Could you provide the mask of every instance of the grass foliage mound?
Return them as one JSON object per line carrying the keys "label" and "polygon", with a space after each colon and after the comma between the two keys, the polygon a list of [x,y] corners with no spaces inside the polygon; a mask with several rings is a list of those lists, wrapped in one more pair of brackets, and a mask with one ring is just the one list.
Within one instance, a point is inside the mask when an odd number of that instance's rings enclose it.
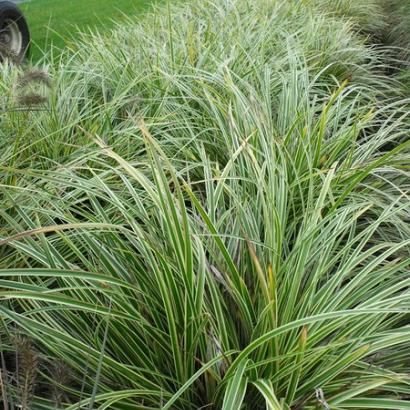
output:
{"label": "grass foliage mound", "polygon": [[407,409],[410,392],[410,341],[409,104],[401,94],[403,86],[388,76],[391,51],[370,44],[389,25],[379,1],[319,0],[291,1],[205,0],[161,10],[108,36],[86,35],[77,52],[52,63],[49,74],[36,70],[21,71],[4,64],[1,78],[0,157],[0,298],[3,403],[36,409],[221,409],[225,410],[290,409]]}

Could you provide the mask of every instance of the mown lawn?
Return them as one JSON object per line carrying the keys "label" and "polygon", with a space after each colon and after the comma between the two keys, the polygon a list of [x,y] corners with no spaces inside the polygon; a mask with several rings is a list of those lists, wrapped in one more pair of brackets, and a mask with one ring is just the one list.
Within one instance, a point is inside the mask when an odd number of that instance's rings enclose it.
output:
{"label": "mown lawn", "polygon": [[61,48],[68,44],[76,37],[79,30],[85,31],[88,27],[103,29],[113,27],[114,21],[119,22],[125,15],[129,16],[146,10],[153,1],[149,0],[72,0],[68,1],[54,0],[32,0],[32,1],[21,5],[29,24],[32,37],[31,55],[34,60],[38,60],[41,56],[43,52],[49,50],[52,45]]}

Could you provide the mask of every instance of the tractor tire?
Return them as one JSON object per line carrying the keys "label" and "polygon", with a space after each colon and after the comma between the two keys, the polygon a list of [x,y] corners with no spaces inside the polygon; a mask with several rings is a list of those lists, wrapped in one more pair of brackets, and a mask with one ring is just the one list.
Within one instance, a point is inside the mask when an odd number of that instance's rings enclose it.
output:
{"label": "tractor tire", "polygon": [[9,1],[0,1],[0,61],[1,61],[7,58],[18,63],[22,61],[28,50],[30,39],[30,35],[27,23],[20,9],[13,3]]}

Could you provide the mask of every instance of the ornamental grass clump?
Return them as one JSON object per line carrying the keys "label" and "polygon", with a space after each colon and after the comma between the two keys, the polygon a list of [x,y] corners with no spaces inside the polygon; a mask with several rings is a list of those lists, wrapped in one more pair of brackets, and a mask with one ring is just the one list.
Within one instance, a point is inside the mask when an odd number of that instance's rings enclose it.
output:
{"label": "ornamental grass clump", "polygon": [[[29,118],[7,114],[0,126],[6,142],[6,130],[19,130],[32,139],[20,139],[19,159],[13,167],[0,168],[2,181],[0,217],[0,311],[5,335],[12,328],[26,334],[47,363],[63,363],[69,377],[60,378],[49,394],[32,396],[33,408],[98,409],[247,409],[405,409],[410,395],[410,265],[408,101],[398,99],[398,84],[387,77],[384,51],[372,48],[353,28],[356,22],[326,8],[327,1],[287,2],[238,0],[194,3],[162,10],[141,23],[114,31],[108,39],[98,34],[88,35],[75,53],[55,69],[48,110]],[[53,367],[38,374],[42,384],[53,382]],[[355,15],[349,3],[339,2]],[[22,123],[32,126],[22,132]],[[11,158],[7,149],[2,158]]]}

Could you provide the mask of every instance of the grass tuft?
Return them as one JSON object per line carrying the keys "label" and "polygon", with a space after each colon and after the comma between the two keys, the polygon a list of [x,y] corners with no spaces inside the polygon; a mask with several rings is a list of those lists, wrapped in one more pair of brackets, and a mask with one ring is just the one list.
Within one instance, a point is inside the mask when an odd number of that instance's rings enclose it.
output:
{"label": "grass tuft", "polygon": [[[376,31],[389,26],[378,1],[320,0],[295,2],[226,0],[198,2],[161,8],[139,23],[131,19],[108,36],[95,33],[85,35],[77,51],[51,58],[49,67],[25,73],[4,63],[2,67],[0,198],[0,311],[4,336],[14,328],[30,339],[47,363],[64,364],[63,372],[52,366],[38,374],[42,384],[56,382],[51,392],[31,397],[33,408],[98,409],[293,409],[404,409],[408,404],[410,379],[409,346],[410,267],[408,99],[402,98],[402,83],[389,75],[391,49],[375,46]],[[47,103],[36,109],[15,110],[16,93],[25,82],[47,94]],[[13,352],[2,347],[7,358]]]}

